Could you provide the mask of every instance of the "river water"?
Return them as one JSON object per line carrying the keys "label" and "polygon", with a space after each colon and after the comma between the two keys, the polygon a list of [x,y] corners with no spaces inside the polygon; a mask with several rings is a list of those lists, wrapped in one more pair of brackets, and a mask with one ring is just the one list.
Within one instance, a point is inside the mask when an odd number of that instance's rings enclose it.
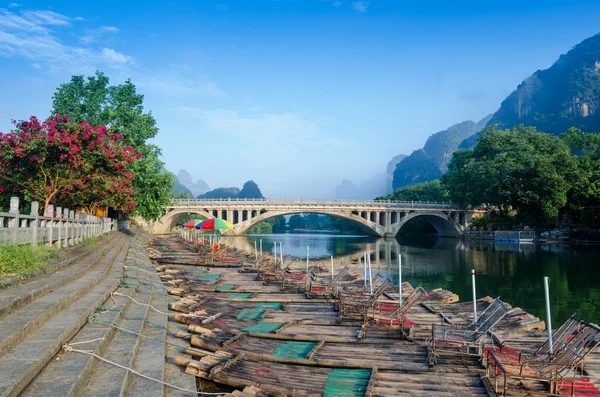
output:
{"label": "river water", "polygon": [[263,251],[272,251],[274,241],[283,242],[283,255],[295,257],[304,263],[306,259],[306,247],[310,246],[310,259],[334,257],[334,267],[348,266],[363,273],[363,264],[359,261],[365,251],[370,251],[373,274],[386,272],[397,278],[398,270],[398,252],[402,257],[402,278],[414,286],[421,285],[427,289],[442,288],[457,293],[463,302],[472,298],[471,269],[475,269],[477,276],[477,297],[496,296],[545,320],[543,276],[550,277],[551,306],[553,326],[557,327],[576,311],[579,318],[596,323],[600,323],[600,247],[521,244],[490,241],[470,241],[432,236],[395,240],[358,236],[315,234],[271,234],[223,237],[222,242],[253,254],[255,241],[258,248],[262,239]]}

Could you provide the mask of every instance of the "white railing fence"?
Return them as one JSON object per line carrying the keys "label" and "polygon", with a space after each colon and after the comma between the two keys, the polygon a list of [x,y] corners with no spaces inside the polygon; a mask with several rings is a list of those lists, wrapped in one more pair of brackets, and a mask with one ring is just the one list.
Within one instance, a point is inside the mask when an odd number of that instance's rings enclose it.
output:
{"label": "white railing fence", "polygon": [[533,241],[535,238],[535,231],[527,230],[520,231],[495,231],[494,236],[496,240],[500,240],[525,241]]}
{"label": "white railing fence", "polygon": [[45,216],[39,216],[39,203],[35,201],[31,203],[31,211],[29,215],[19,213],[19,197],[11,197],[9,212],[0,212],[0,245],[6,245],[10,244],[17,245],[31,244],[35,246],[42,244],[59,248],[68,247],[83,242],[85,238],[104,234],[116,229],[117,223],[110,218],[91,216],[68,209],[49,205],[45,212]]}

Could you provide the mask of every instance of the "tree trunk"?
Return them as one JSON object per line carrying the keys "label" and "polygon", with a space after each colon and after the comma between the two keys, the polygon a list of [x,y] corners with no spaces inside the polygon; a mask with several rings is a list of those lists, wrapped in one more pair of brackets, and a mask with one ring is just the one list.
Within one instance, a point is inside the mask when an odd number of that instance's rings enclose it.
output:
{"label": "tree trunk", "polygon": [[44,203],[44,206],[42,210],[42,216],[46,216],[48,206],[51,199],[51,197],[50,196],[46,196]]}

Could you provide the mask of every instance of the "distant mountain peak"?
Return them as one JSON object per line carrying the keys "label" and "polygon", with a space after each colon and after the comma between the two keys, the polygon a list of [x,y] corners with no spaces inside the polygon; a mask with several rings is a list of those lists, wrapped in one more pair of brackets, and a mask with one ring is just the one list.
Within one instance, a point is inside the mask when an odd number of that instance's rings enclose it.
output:
{"label": "distant mountain peak", "polygon": [[192,177],[191,176],[188,171],[184,170],[185,169],[180,169],[179,173],[177,175],[177,180],[183,185],[189,188],[189,187],[193,185]]}
{"label": "distant mountain peak", "polygon": [[195,184],[194,184],[191,176],[189,172],[185,169],[181,169],[176,177],[180,184],[184,186],[189,189],[192,193],[194,197],[205,193],[211,190],[209,186],[206,182],[199,178]]}

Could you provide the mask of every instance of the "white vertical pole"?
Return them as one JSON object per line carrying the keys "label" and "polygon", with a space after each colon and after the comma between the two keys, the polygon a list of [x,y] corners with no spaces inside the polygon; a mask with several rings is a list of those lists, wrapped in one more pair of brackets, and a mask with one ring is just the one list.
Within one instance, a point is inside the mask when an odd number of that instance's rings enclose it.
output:
{"label": "white vertical pole", "polygon": [[553,343],[552,334],[551,315],[550,308],[549,285],[549,277],[544,276],[544,281],[545,300],[546,310],[546,319],[547,325],[548,339],[549,353],[553,355]]}
{"label": "white vertical pole", "polygon": [[371,266],[370,253],[367,256],[368,262],[369,276],[370,294],[373,295],[373,291],[372,276],[372,270]]}
{"label": "white vertical pole", "polygon": [[366,289],[367,283],[367,254],[365,250],[363,257],[364,269],[364,286]]}
{"label": "white vertical pole", "polygon": [[331,278],[334,279],[334,267],[333,256],[331,256]]}
{"label": "white vertical pole", "polygon": [[280,242],[280,262],[283,266],[283,256],[282,251],[283,253],[282,248],[282,242]]}
{"label": "white vertical pole", "polygon": [[309,246],[307,246],[306,253],[307,253],[306,260],[306,272],[308,272],[309,266]]}
{"label": "white vertical pole", "polygon": [[401,255],[402,254],[398,253],[398,258],[399,266],[398,271],[399,271],[398,275],[399,289],[399,305],[402,306],[402,264]]}
{"label": "white vertical pole", "polygon": [[260,256],[264,255],[263,254],[262,243],[262,239],[260,239]]}
{"label": "white vertical pole", "polygon": [[473,322],[477,322],[477,307],[476,288],[475,271],[476,270],[472,269],[472,282],[473,302]]}
{"label": "white vertical pole", "polygon": [[277,264],[277,242],[274,242],[273,250],[274,254],[274,263]]}
{"label": "white vertical pole", "polygon": [[255,239],[254,243],[255,253],[255,261],[258,257],[257,248],[257,243]]}

